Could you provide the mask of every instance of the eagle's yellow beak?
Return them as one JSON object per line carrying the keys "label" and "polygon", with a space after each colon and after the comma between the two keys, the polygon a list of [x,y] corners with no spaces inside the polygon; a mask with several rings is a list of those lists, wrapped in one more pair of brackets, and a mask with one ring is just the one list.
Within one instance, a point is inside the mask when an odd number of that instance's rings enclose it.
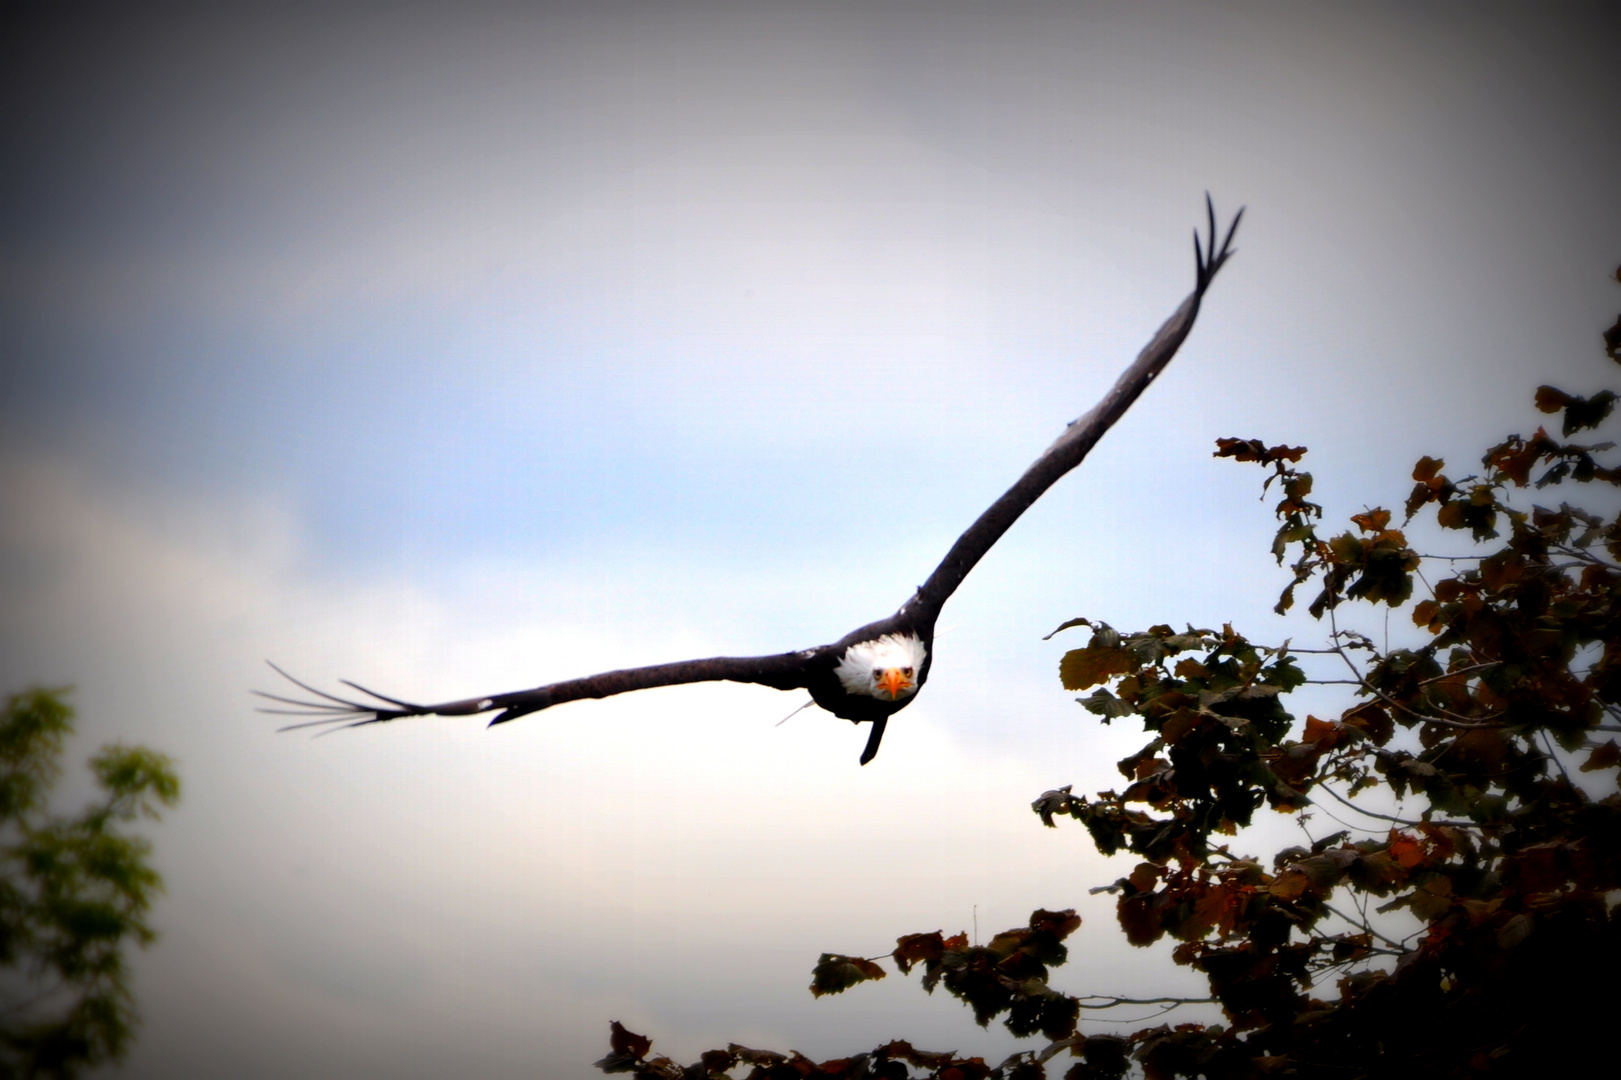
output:
{"label": "eagle's yellow beak", "polygon": [[884,670],[876,682],[877,688],[885,694],[889,700],[896,700],[902,691],[911,687],[911,679],[898,668],[889,668]]}

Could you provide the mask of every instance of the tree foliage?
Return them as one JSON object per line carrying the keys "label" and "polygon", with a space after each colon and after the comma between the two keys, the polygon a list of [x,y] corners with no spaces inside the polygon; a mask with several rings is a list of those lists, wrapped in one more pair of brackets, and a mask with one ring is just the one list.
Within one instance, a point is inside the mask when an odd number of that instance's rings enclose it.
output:
{"label": "tree foliage", "polygon": [[137,1018],[126,959],[126,943],[148,946],[157,936],[146,919],[153,899],[162,890],[162,880],[150,864],[151,843],[124,828],[138,817],[158,818],[159,808],[177,803],[180,785],[168,757],[140,747],[104,746],[89,762],[102,795],[75,818],[51,814],[47,805],[65,741],[72,733],[73,711],[60,691],[34,689],[8,697],[0,724],[0,979],[0,1077],[71,1077],[94,1065],[122,1059],[130,1047]]}
{"label": "tree foliage", "polygon": [[[1621,471],[1610,442],[1565,441],[1605,422],[1617,397],[1607,390],[1586,398],[1544,385],[1535,405],[1560,419],[1560,435],[1511,436],[1486,450],[1478,472],[1449,476],[1445,461],[1425,456],[1415,466],[1400,528],[1388,508],[1352,514],[1349,529],[1327,535],[1301,448],[1221,438],[1215,455],[1267,469],[1262,492],[1279,494],[1273,556],[1292,571],[1275,609],[1286,613],[1302,590],[1327,636],[1314,649],[1256,642],[1230,626],[1124,632],[1085,617],[1058,627],[1091,631],[1061,662],[1061,681],[1100,722],[1137,720],[1149,741],[1119,764],[1122,788],[1079,797],[1068,785],[1041,794],[1031,807],[1047,827],[1066,818],[1085,826],[1100,853],[1135,855],[1136,867],[1111,885],[1119,926],[1135,946],[1174,939],[1173,961],[1201,973],[1224,1022],[1152,1026],[1124,1037],[1081,1033],[1082,1015],[1129,999],[1068,994],[1047,982],[1079,920],[1073,911],[1042,911],[981,947],[942,932],[906,934],[884,958],[823,954],[810,987],[818,997],[885,976],[882,959],[967,1003],[982,1026],[999,1019],[1012,1034],[1045,1041],[1000,1063],[918,1051],[905,1041],[825,1062],[731,1045],[683,1068],[616,1023],[602,1070],[662,1079],[908,1078],[1034,1080],[1066,1061],[1065,1080],[1114,1080],[1135,1066],[1150,1077],[1477,1077],[1543,1074],[1584,1051],[1596,1053],[1616,1012],[1621,954],[1621,745],[1621,499]],[[1237,835],[1262,808],[1297,816],[1308,841],[1260,858],[1234,848]],[[1337,715],[1295,717],[1287,696],[1308,683],[1345,684],[1349,698]],[[1377,641],[1352,623],[1370,607],[1407,613],[1412,643]],[[1450,556],[1420,554],[1406,535],[1416,518],[1472,551]],[[1585,484],[1592,510],[1552,501],[1555,488]],[[1621,319],[1604,336],[1607,355],[1621,363]],[[1319,814],[1344,826],[1321,836],[1309,831]]]}

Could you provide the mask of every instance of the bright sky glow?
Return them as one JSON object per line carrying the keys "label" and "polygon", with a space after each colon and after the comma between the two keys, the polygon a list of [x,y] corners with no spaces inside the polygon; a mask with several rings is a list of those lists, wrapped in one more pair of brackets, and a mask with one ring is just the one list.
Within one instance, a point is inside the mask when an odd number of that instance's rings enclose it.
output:
{"label": "bright sky glow", "polygon": [[[153,835],[170,890],[156,916],[165,938],[138,962],[146,1025],[127,1076],[588,1077],[617,1018],[681,1060],[727,1040],[832,1056],[897,1038],[999,1058],[1016,1044],[901,977],[818,1002],[805,989],[819,952],[883,953],[902,932],[1017,926],[1036,906],[1081,908],[1067,989],[1175,992],[1185,984],[1120,941],[1108,898],[1085,894],[1131,869],[1098,857],[1081,829],[1044,830],[1026,807],[1045,788],[1106,789],[1140,733],[1099,727],[1059,686],[1053,625],[1082,614],[1128,629],[1184,620],[1303,641],[1321,629],[1269,614],[1281,581],[1255,471],[1209,457],[1220,435],[1305,444],[1330,519],[1402,497],[1419,454],[1471,462],[1487,437],[1535,427],[1538,382],[1586,393],[1617,382],[1597,344],[1620,301],[1618,18],[1575,5],[1558,18],[1450,5],[594,5],[523,12],[411,9],[53,15],[0,41],[0,687],[74,683],[84,751],[116,737],[177,756],[187,796]],[[1120,371],[1187,292],[1206,189],[1224,218],[1248,205],[1237,248],[1181,355],[1090,458],[1020,520],[945,608],[929,687],[894,721],[872,766],[855,766],[866,734],[813,709],[773,727],[801,698],[760,688],[698,685],[572,705],[488,732],[475,720],[414,722],[309,740],[252,711],[248,688],[274,686],[265,657],[325,686],[344,676],[401,696],[444,700],[641,663],[814,646],[894,610],[961,532]]]}

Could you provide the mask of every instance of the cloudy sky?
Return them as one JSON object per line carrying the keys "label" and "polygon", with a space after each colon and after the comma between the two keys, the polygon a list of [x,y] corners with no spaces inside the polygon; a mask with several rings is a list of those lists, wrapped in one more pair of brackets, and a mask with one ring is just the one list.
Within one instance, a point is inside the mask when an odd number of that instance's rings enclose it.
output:
{"label": "cloudy sky", "polygon": [[[1000,1057],[1016,1044],[901,977],[818,1002],[804,989],[819,952],[883,953],[902,932],[1017,926],[1038,905],[1086,915],[1058,984],[1075,993],[1184,990],[1164,955],[1124,948],[1098,886],[1130,870],[1096,856],[1080,829],[1042,830],[1027,803],[1047,787],[1107,788],[1140,733],[1102,728],[1058,686],[1053,625],[1082,614],[1124,627],[1232,621],[1264,640],[1321,632],[1268,614],[1280,581],[1255,472],[1209,457],[1219,435],[1305,443],[1331,516],[1401,499],[1420,453],[1471,463],[1489,439],[1536,425],[1529,394],[1542,381],[1585,393],[1616,382],[1597,345],[1621,298],[1609,274],[1621,259],[1619,19],[1582,4],[1554,16],[1490,5],[599,4],[525,9],[393,6],[125,14],[61,8],[0,31],[0,671],[4,688],[73,683],[85,753],[112,738],[163,748],[180,761],[186,801],[153,832],[169,892],[155,913],[164,937],[137,965],[146,1026],[126,1072],[139,1077],[587,1077],[617,1018],[684,1060],[728,1039],[830,1057],[891,1039]],[[265,658],[326,686],[345,676],[405,696],[445,700],[644,662],[817,645],[896,608],[968,523],[1109,383],[1192,286],[1191,234],[1208,189],[1223,216],[1248,205],[1238,247],[1180,357],[1088,460],[1023,518],[946,606],[930,687],[891,727],[877,762],[857,768],[864,732],[812,709],[774,727],[801,699],[754,686],[694,686],[574,705],[490,732],[475,720],[425,720],[313,739],[277,733],[247,692],[277,685]]]}

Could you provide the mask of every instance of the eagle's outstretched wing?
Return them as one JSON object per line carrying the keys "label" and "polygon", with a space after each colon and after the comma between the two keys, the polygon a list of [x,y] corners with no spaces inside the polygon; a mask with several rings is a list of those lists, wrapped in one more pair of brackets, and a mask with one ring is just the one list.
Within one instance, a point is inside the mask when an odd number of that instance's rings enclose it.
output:
{"label": "eagle's outstretched wing", "polygon": [[1196,287],[1094,408],[1070,424],[1017,481],[962,534],[933,573],[902,611],[914,608],[918,617],[932,624],[943,605],[977,563],[1025,511],[1060,478],[1076,467],[1175,355],[1193,327],[1204,294],[1217,273],[1234,252],[1230,243],[1244,212],[1242,207],[1235,215],[1224,238],[1219,237],[1213,204],[1206,194],[1210,236],[1208,254],[1195,229]]}
{"label": "eagle's outstretched wing", "polygon": [[612,671],[518,691],[428,705],[411,703],[372,691],[346,679],[340,682],[375,701],[355,700],[325,692],[302,682],[271,662],[273,670],[314,698],[301,699],[255,690],[255,695],[287,707],[267,707],[260,711],[311,718],[285,726],[281,731],[327,725],[349,727],[425,715],[458,716],[500,711],[489,723],[497,724],[568,701],[607,697],[636,690],[698,682],[727,681],[758,684],[784,690],[805,688],[818,650],[757,657],[719,657]]}
{"label": "eagle's outstretched wing", "polygon": [[885,702],[863,699],[846,708],[832,665],[853,645],[895,634],[915,634],[924,645],[926,658],[915,683],[920,688],[931,664],[934,627],[941,608],[971,570],[1029,506],[1081,461],[1170,361],[1191,330],[1208,286],[1233,252],[1231,242],[1244,210],[1238,210],[1223,238],[1219,235],[1213,206],[1207,194],[1208,248],[1195,230],[1196,285],[1194,289],[1094,409],[1073,422],[1008,491],[992,504],[959,538],[926,582],[895,614],[852,632],[835,644],[797,652],[746,658],[721,657],[613,671],[520,691],[422,706],[383,695],[343,679],[345,685],[374,700],[355,700],[321,691],[272,666],[278,673],[312,697],[300,699],[255,690],[262,697],[287,708],[267,708],[263,711],[308,718],[281,730],[319,726],[346,727],[426,715],[458,716],[496,712],[492,725],[570,701],[693,682],[728,681],[759,684],[786,690],[810,688],[817,703],[846,718],[874,723],[860,763],[865,764],[875,756],[889,715],[910,703],[911,697]]}

